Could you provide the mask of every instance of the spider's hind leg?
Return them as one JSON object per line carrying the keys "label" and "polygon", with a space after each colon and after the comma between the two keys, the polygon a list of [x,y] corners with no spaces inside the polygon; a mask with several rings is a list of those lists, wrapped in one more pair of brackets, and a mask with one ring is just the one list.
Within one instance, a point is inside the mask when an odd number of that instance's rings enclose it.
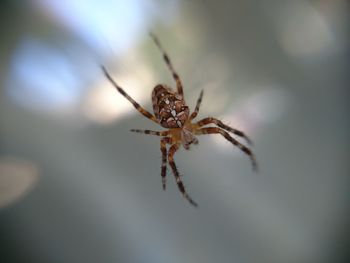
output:
{"label": "spider's hind leg", "polygon": [[166,144],[171,142],[170,138],[166,137],[165,137],[161,139],[160,146],[161,151],[162,155],[161,175],[162,179],[162,184],[163,190],[166,190],[166,179],[167,161],[167,153]]}
{"label": "spider's hind leg", "polygon": [[230,136],[229,133],[222,129],[217,127],[208,127],[206,128],[202,128],[196,131],[197,136],[198,135],[205,134],[220,134],[226,139],[236,146],[247,155],[250,157],[252,164],[253,170],[256,171],[257,171],[258,167],[257,166],[257,162],[255,156],[251,150],[247,147],[242,144],[235,139]]}
{"label": "spider's hind leg", "polygon": [[211,117],[207,117],[197,122],[197,124],[200,128],[201,127],[208,124],[214,124],[225,130],[230,132],[245,139],[247,142],[247,143],[251,145],[252,143],[251,139],[243,132],[239,130],[233,128],[225,124],[221,121],[215,118]]}
{"label": "spider's hind leg", "polygon": [[196,202],[188,195],[186,191],[180,176],[174,161],[173,158],[173,157],[175,153],[179,148],[179,145],[177,144],[173,144],[170,148],[168,154],[168,160],[170,167],[171,167],[176,180],[177,185],[179,190],[182,194],[192,205],[196,207],[198,206]]}

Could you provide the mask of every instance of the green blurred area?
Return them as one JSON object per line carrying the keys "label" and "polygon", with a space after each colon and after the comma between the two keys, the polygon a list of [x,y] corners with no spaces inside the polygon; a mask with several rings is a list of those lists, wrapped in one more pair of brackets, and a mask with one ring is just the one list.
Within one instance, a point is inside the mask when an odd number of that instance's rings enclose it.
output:
{"label": "green blurred area", "polygon": [[[347,262],[349,238],[348,231],[349,139],[348,96],[348,5],[346,1],[189,1],[129,1],[124,21],[118,20],[118,10],[108,10],[105,5],[113,5],[113,1],[70,2],[48,1],[2,1],[0,5],[1,29],[0,62],[0,232],[1,262],[314,262]],[[159,82],[175,86],[159,52],[148,36],[150,29],[157,34],[184,83],[187,102],[192,110],[200,89],[206,90],[199,118],[212,115],[235,127],[242,129],[251,136],[261,171],[257,174],[252,173],[248,158],[222,138],[199,137],[199,145],[188,151],[180,150],[175,157],[187,190],[199,204],[199,209],[194,209],[179,194],[171,171],[167,175],[167,191],[162,191],[160,174],[161,160],[158,138],[129,133],[132,128],[162,130],[128,106],[123,106],[121,96],[115,93],[115,106],[109,103],[107,89],[113,89],[100,71],[100,64],[107,65],[117,83],[134,83],[137,88],[122,86],[138,98],[140,103],[151,110],[151,88]],[[115,17],[115,24],[107,28],[105,22]],[[124,2],[114,1],[121,8]]]}

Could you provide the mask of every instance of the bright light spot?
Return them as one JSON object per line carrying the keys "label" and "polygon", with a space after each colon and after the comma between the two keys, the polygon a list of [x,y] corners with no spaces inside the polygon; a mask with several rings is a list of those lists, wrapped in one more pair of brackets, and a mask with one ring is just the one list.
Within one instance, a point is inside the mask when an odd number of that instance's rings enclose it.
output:
{"label": "bright light spot", "polygon": [[[104,83],[103,86],[99,86],[91,90],[88,95],[85,102],[84,107],[84,112],[87,118],[92,121],[100,123],[105,124],[112,122],[129,114],[137,114],[137,111],[133,107],[131,103],[120,94],[116,91],[114,87],[108,83]],[[140,104],[145,104],[146,95],[150,95],[142,92],[142,83],[134,80],[135,79],[126,79],[118,78],[120,83],[124,83],[127,88],[127,92]]]}
{"label": "bright light spot", "polygon": [[0,160],[0,208],[1,208],[10,204],[22,197],[31,190],[38,181],[39,173],[37,167],[32,163],[28,161],[23,160],[14,158],[6,158],[2,157]]}
{"label": "bright light spot", "polygon": [[82,0],[36,0],[38,6],[44,14],[48,14],[58,22],[62,24],[80,38],[97,51],[103,51],[110,55],[111,51],[118,55],[133,44],[138,36],[143,35],[149,31],[151,22],[158,16],[164,13],[168,13],[168,18],[174,17],[173,13],[177,13],[177,9],[173,2],[176,1],[167,1],[167,4],[160,5],[163,9],[158,8],[154,1],[134,0],[123,1],[109,0],[92,0],[88,1]]}
{"label": "bright light spot", "polygon": [[101,50],[105,49],[106,44],[111,44],[117,50],[121,50],[130,45],[131,38],[124,36],[136,34],[139,31],[145,15],[142,9],[142,5],[139,0],[121,1],[102,1],[94,0],[90,1],[78,0],[73,1],[67,0],[37,0],[41,7],[47,9],[44,11],[51,13],[60,22],[93,47]]}
{"label": "bright light spot", "polygon": [[281,12],[280,20],[278,24],[280,25],[280,39],[282,46],[288,54],[298,57],[322,55],[332,53],[337,47],[336,40],[332,31],[324,16],[309,4],[301,1],[293,1],[288,4],[285,7]]}
{"label": "bright light spot", "polygon": [[42,42],[32,39],[24,39],[14,53],[11,63],[10,74],[7,84],[7,91],[10,97],[16,102],[22,106],[39,110],[62,110],[74,106],[78,99],[81,92],[78,79],[75,74],[71,64],[62,52]]}

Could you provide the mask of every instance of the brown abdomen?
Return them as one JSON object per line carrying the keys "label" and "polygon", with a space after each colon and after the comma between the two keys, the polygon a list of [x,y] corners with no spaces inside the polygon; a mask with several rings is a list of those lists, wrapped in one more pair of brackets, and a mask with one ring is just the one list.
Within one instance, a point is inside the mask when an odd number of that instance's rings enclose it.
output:
{"label": "brown abdomen", "polygon": [[158,85],[153,89],[152,96],[153,109],[156,117],[159,121],[161,126],[167,128],[178,128],[182,127],[188,118],[189,114],[189,108],[185,104],[183,98],[178,94],[165,85]]}

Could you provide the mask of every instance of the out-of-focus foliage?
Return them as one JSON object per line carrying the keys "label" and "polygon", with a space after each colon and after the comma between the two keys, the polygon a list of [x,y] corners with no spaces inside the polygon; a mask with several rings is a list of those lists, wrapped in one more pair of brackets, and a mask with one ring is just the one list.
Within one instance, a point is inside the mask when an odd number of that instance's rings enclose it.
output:
{"label": "out-of-focus foliage", "polygon": [[[0,68],[0,232],[1,262],[267,262],[346,262],[348,242],[348,147],[349,121],[347,109],[347,66],[349,54],[347,2],[342,0],[324,1],[289,1],[271,0],[255,1],[157,0],[105,1],[33,0],[29,1],[2,1],[0,8],[1,21]],[[168,172],[166,193],[161,188],[159,138],[133,134],[128,131],[133,128],[158,130],[162,129],[139,115],[130,104],[112,88],[101,72],[100,65],[105,65],[119,84],[142,105],[151,110],[151,89],[158,83],[175,86],[158,50],[148,35],[149,30],[157,34],[185,85],[186,100],[192,110],[200,90],[204,89],[205,93],[199,117],[215,116],[232,126],[243,130],[252,138],[261,171],[257,174],[252,173],[248,158],[219,136],[200,137],[199,145],[188,151],[180,150],[175,157],[188,192],[199,204],[199,209],[193,209],[179,194],[172,174]]]}

